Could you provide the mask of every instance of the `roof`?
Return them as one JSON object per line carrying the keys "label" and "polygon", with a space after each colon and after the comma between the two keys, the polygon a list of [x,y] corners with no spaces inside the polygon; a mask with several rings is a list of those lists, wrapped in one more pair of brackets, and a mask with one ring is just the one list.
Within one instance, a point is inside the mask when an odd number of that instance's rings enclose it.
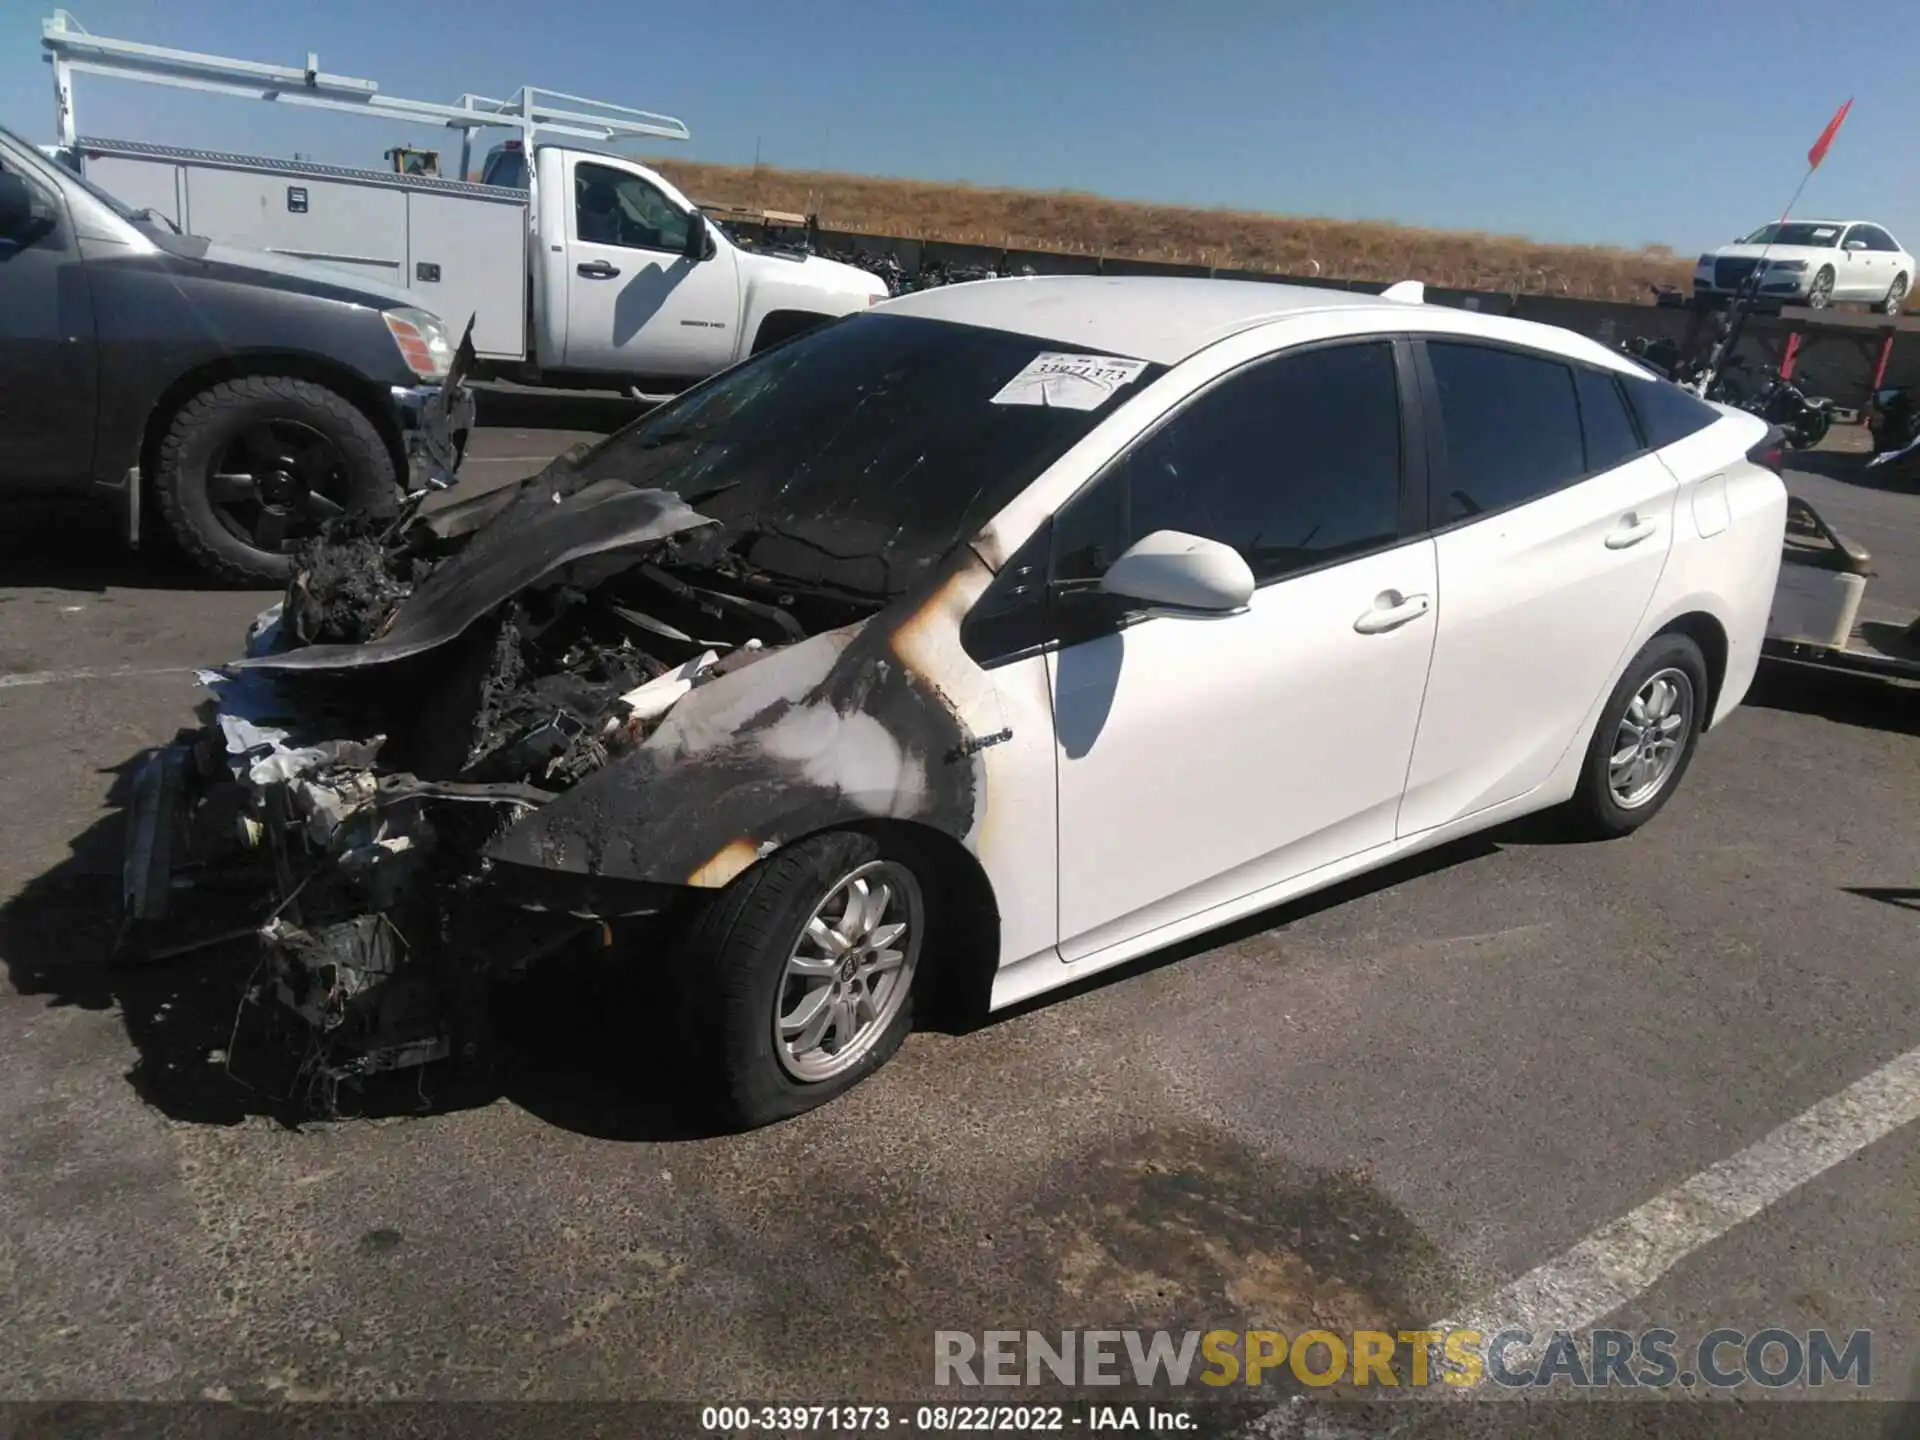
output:
{"label": "roof", "polygon": [[916,291],[885,303],[889,313],[964,323],[1085,346],[1089,351],[1173,365],[1222,337],[1262,322],[1312,310],[1377,307],[1386,302],[1370,294],[1277,283],[1196,278],[1055,276],[986,280]]}

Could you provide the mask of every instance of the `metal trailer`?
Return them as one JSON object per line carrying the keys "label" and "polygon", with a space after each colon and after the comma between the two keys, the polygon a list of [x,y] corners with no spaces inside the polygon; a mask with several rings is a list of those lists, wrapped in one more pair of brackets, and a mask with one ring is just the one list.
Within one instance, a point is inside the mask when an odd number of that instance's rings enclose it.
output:
{"label": "metal trailer", "polygon": [[529,197],[526,193],[448,179],[251,157],[108,139],[83,138],[76,145],[86,176],[132,207],[149,209],[181,230],[277,254],[324,263],[406,288],[457,333],[474,317],[473,344],[481,360],[520,361],[528,354]]}
{"label": "metal trailer", "polygon": [[[691,133],[678,118],[526,85],[504,100],[466,92],[452,105],[381,94],[372,80],[325,73],[313,52],[301,66],[280,66],[93,35],[63,9],[42,23],[42,44],[53,70],[59,149],[75,166],[130,205],[154,209],[179,227],[400,282],[456,328],[475,316],[474,347],[483,360],[520,361],[528,358],[529,235],[538,234],[537,188],[521,191],[467,183],[475,131],[501,128],[516,131],[529,154],[537,136],[575,137],[603,144],[632,137],[687,141]],[[458,130],[461,136],[459,180],[78,137],[72,78],[82,72],[199,91]]]}

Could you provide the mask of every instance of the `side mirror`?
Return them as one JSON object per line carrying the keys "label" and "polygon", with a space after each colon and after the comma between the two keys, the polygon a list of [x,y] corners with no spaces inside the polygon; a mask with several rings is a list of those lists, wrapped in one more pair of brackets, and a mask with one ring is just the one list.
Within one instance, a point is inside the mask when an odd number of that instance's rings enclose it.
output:
{"label": "side mirror", "polygon": [[0,172],[0,237],[16,238],[27,232],[35,217],[33,194],[21,176],[6,172]]}
{"label": "side mirror", "polygon": [[1848,251],[1862,251],[1867,249],[1867,243],[1862,240],[1852,239],[1845,242],[1844,249]]}
{"label": "side mirror", "polygon": [[1255,588],[1255,579],[1246,561],[1236,550],[1222,543],[1177,531],[1161,530],[1142,538],[1114,561],[1101,579],[1102,592],[1157,607],[1213,614],[1230,613],[1245,608]]}
{"label": "side mirror", "polygon": [[695,209],[688,214],[689,223],[683,254],[687,258],[699,263],[710,257],[710,238],[707,218],[702,211]]}

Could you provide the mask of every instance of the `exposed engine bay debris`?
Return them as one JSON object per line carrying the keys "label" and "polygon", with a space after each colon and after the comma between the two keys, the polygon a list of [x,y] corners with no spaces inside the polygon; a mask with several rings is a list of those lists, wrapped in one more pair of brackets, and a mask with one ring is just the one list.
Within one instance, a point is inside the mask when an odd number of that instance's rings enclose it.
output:
{"label": "exposed engine bay debris", "polygon": [[[817,606],[754,577],[728,557],[729,533],[666,491],[582,477],[565,458],[533,478],[423,518],[339,520],[304,550],[284,599],[254,622],[243,659],[199,675],[215,699],[212,722],[155,757],[134,787],[125,894],[128,919],[148,936],[174,940],[183,909],[172,900],[179,870],[264,896],[252,918],[271,978],[260,990],[307,1022],[310,1078],[330,1095],[338,1082],[480,1049],[486,980],[603,929],[592,915],[494,884],[485,847],[563,791],[635,750],[693,689],[817,630],[858,616],[843,601]],[[613,907],[643,912],[658,894]],[[233,933],[228,916],[212,939]]]}

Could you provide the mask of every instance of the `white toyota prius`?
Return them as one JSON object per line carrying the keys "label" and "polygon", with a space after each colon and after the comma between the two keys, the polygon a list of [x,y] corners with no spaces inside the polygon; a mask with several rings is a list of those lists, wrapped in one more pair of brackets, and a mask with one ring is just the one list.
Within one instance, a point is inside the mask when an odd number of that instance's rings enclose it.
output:
{"label": "white toyota prius", "polygon": [[[359,1033],[350,1012],[411,964],[440,977],[531,951],[530,924],[650,914],[670,920],[683,991],[676,1021],[735,1123],[760,1124],[822,1104],[892,1055],[921,1003],[956,995],[995,1010],[1452,838],[1553,806],[1602,837],[1635,831],[1673,797],[1700,737],[1740,703],[1754,677],[1780,562],[1786,504],[1774,434],[1754,416],[1708,404],[1572,332],[1422,303],[1416,286],[1379,297],[1251,282],[1024,277],[912,293],[772,348],[526,482],[440,514],[397,582],[351,593],[405,596],[389,614],[315,610],[319,565],[224,681],[223,745],[285,852],[282,876],[333,875],[280,900],[266,938],[286,994],[333,1040]],[[236,710],[263,671],[275,709]],[[338,719],[347,693],[384,713]]]}

